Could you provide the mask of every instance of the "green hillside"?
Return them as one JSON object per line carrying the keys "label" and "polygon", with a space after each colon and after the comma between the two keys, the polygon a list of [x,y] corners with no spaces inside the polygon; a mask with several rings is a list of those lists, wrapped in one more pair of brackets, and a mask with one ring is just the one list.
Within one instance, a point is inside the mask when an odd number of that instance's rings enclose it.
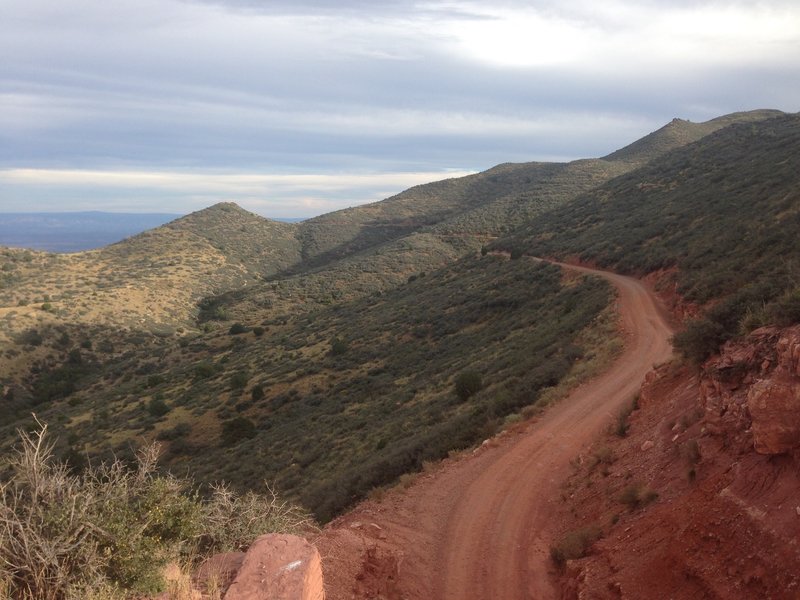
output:
{"label": "green hillside", "polygon": [[598,280],[567,275],[521,255],[574,257],[638,275],[658,270],[671,273],[685,299],[708,307],[707,315],[678,339],[685,353],[698,360],[727,337],[762,323],[799,320],[797,250],[800,117],[756,110],[701,123],[674,122],[609,157],[561,163],[505,164],[472,176],[418,186],[382,202],[325,215],[299,224],[274,223],[224,202],[102,250],[66,255],[7,250],[1,251],[0,332],[5,349],[0,355],[0,443],[5,451],[35,410],[60,438],[58,451],[78,464],[86,456],[129,456],[137,446],[158,439],[165,447],[164,465],[207,482],[225,478],[244,490],[267,480],[326,520],[371,490],[435,459],[479,441],[596,367],[613,352],[615,329],[609,315],[610,289]]}
{"label": "green hillside", "polygon": [[786,115],[755,123],[734,124],[603,185],[570,204],[548,212],[494,247],[539,256],[574,257],[620,271],[640,275],[661,269],[677,268],[677,291],[687,300],[709,306],[706,319],[694,324],[692,343],[691,355],[699,361],[725,339],[771,321],[783,323],[799,319],[800,252],[796,234],[800,229],[800,115]]}

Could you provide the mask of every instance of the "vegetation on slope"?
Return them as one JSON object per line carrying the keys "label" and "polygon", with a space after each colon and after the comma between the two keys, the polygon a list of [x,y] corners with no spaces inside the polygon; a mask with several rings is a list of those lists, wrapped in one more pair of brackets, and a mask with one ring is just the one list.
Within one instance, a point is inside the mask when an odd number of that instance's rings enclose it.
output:
{"label": "vegetation on slope", "polygon": [[639,169],[611,181],[570,204],[553,210],[499,243],[495,247],[540,256],[572,256],[610,268],[639,275],[662,269],[677,268],[677,291],[687,300],[709,307],[704,316],[675,338],[680,348],[694,361],[701,361],[724,340],[768,322],[788,323],[800,320],[800,269],[797,239],[800,221],[800,116],[787,115],[755,123],[731,125],[687,147],[673,151]]}
{"label": "vegetation on slope", "polygon": [[[496,247],[512,254],[573,255],[635,273],[677,266],[680,292],[699,303],[725,297],[711,308],[706,320],[689,329],[684,347],[705,350],[737,329],[797,313],[793,264],[776,258],[796,252],[786,231],[796,230],[794,117],[765,120],[772,112],[733,115],[703,124],[677,122],[604,159],[555,164],[500,165],[482,174],[416,187],[383,202],[334,213],[296,225],[274,223],[223,203],[101,251],[62,256],[5,249],[0,259],[0,334],[8,344],[0,359],[3,368],[2,437],[7,444],[34,404],[63,436],[56,450],[78,466],[82,456],[115,450],[120,457],[155,438],[165,442],[167,462],[175,469],[192,469],[204,483],[224,476],[244,490],[266,476],[325,520],[374,487],[492,432],[506,416],[550,394],[576,361],[593,353],[574,341],[608,301],[608,287],[586,279],[562,279],[554,267],[478,253],[493,238],[524,226]],[[481,381],[469,394],[460,394],[456,383],[471,374]],[[745,123],[702,137],[730,122]],[[687,149],[674,148],[701,139]]]}
{"label": "vegetation on slope", "polygon": [[144,447],[137,455],[134,464],[128,465],[119,460],[86,467],[80,474],[73,474],[67,465],[55,459],[45,425],[30,433],[21,432],[21,445],[10,458],[10,474],[0,489],[0,597],[24,600],[72,600],[124,598],[164,590],[163,569],[170,560],[188,567],[217,552],[245,548],[257,535],[270,532],[298,532],[311,526],[310,518],[299,508],[279,500],[274,494],[262,495],[251,492],[239,497],[223,486],[215,487],[208,500],[201,500],[188,481],[156,471],[157,446]]}
{"label": "vegetation on slope", "polygon": [[[558,268],[528,260],[513,261],[490,255],[463,259],[451,268],[426,275],[390,292],[283,321],[264,322],[260,336],[251,331],[224,328],[187,344],[149,351],[149,356],[133,355],[105,373],[113,379],[50,405],[43,415],[68,431],[60,451],[70,455],[112,447],[122,456],[139,440],[156,437],[167,443],[167,461],[176,469],[190,468],[201,481],[212,481],[221,475],[243,490],[266,477],[284,493],[300,500],[325,520],[370,490],[454,449],[463,448],[491,434],[507,415],[536,402],[542,392],[557,384],[590,349],[575,346],[575,337],[594,320],[610,299],[607,284],[591,278],[563,278]],[[482,388],[463,400],[454,387],[458,376],[471,370],[481,374]]]}

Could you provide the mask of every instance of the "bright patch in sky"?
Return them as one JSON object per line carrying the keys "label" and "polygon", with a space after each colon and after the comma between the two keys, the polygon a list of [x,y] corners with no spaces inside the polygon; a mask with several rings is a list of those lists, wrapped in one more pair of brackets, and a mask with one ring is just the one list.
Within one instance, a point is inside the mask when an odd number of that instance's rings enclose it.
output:
{"label": "bright patch in sky", "polygon": [[55,193],[74,198],[69,210],[89,210],[94,208],[94,195],[101,194],[118,198],[114,208],[119,211],[166,212],[163,200],[168,199],[172,211],[187,212],[222,201],[233,201],[252,211],[272,217],[306,217],[336,210],[342,207],[381,200],[415,185],[449,177],[461,177],[472,173],[465,171],[352,174],[284,174],[159,172],[137,171],[38,169],[11,169],[0,172],[0,188],[7,190],[37,190],[45,197]]}

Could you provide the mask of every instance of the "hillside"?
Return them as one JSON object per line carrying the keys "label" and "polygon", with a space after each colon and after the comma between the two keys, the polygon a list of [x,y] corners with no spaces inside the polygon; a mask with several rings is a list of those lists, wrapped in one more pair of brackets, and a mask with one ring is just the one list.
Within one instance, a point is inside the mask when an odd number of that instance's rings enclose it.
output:
{"label": "hillside", "polygon": [[[553,267],[494,256],[484,246],[503,234],[491,249],[569,256],[589,247],[593,218],[625,223],[622,233],[603,229],[597,243],[624,243],[643,260],[651,260],[641,246],[669,249],[669,236],[639,239],[634,219],[658,228],[642,198],[699,198],[701,183],[763,169],[793,147],[794,117],[762,112],[738,114],[706,124],[682,124],[661,129],[617,156],[559,164],[502,165],[473,176],[419,186],[379,203],[326,215],[298,224],[273,223],[230,204],[216,205],[99,251],[62,255],[4,250],[2,304],[5,441],[34,407],[61,434],[61,451],[73,456],[121,453],[154,437],[165,443],[167,466],[190,470],[206,482],[223,475],[244,490],[265,476],[327,520],[368,491],[453,450],[478,441],[595,363],[598,336],[608,335],[608,288],[589,280],[559,277]],[[710,199],[657,216],[668,224],[673,213],[693,223],[710,223]],[[454,382],[463,373],[480,379],[479,390],[460,401]],[[785,194],[793,165],[790,154],[770,188]],[[599,263],[634,269],[597,253],[584,256]],[[642,271],[679,264],[656,256]],[[737,187],[731,195],[743,206],[749,196]],[[780,261],[764,251],[760,269]],[[700,227],[691,249],[713,230]],[[674,231],[695,231],[681,220]],[[315,430],[312,441],[296,432]],[[678,145],[701,137],[683,150]]]}
{"label": "hillside", "polygon": [[548,212],[493,247],[536,256],[573,257],[615,270],[640,275],[666,271],[660,285],[673,287],[683,302],[710,307],[679,340],[682,349],[694,360],[703,360],[726,339],[768,323],[790,324],[800,317],[798,306],[800,266],[795,232],[800,226],[798,185],[800,181],[800,116],[788,114],[756,123],[732,125],[599,187],[571,204]]}
{"label": "hillside", "polygon": [[782,111],[770,110],[755,110],[729,114],[701,123],[697,123],[677,118],[660,129],[629,145],[606,156],[605,160],[618,160],[631,161],[640,163],[647,162],[669,151],[688,145],[732,124],[757,122],[783,115]]}
{"label": "hillside", "polygon": [[[0,447],[6,457],[19,429],[34,428],[33,410],[58,438],[56,452],[78,470],[107,456],[133,462],[136,449],[156,440],[163,446],[162,467],[197,478],[203,489],[222,478],[243,492],[268,482],[327,522],[367,495],[379,506],[387,485],[403,483],[389,498],[417,488],[411,472],[433,470],[432,463],[491,438],[484,450],[502,446],[570,411],[571,403],[520,426],[614,361],[631,329],[619,329],[612,287],[600,280],[533,259],[554,256],[641,276],[658,290],[678,321],[691,317],[674,340],[689,365],[662,365],[647,380],[644,409],[628,408],[590,456],[584,448],[609,416],[593,385],[578,387],[581,439],[551,445],[566,429],[524,442],[543,454],[532,488],[553,490],[572,457],[575,471],[558,510],[527,508],[477,537],[512,528],[521,542],[533,535],[540,560],[548,539],[567,570],[558,572],[563,589],[599,593],[587,573],[603,573],[603,590],[637,590],[643,573],[623,542],[617,521],[646,535],[648,524],[673,532],[695,498],[712,520],[725,508],[793,569],[786,534],[752,520],[761,498],[785,519],[786,490],[800,484],[789,465],[797,451],[796,331],[784,328],[800,321],[797,257],[800,116],[757,110],[697,124],[677,120],[608,157],[553,164],[505,164],[471,176],[418,186],[384,201],[293,224],[271,222],[225,202],[99,250],[65,255],[0,249],[0,385]],[[724,521],[725,552],[704,562],[715,570],[698,574],[694,558],[680,565],[705,587],[730,590],[715,574],[744,541],[732,521]],[[789,583],[758,554],[764,586],[743,575],[736,583],[767,594]],[[474,591],[455,563],[476,558],[463,540],[447,578]],[[592,527],[578,549],[557,546],[556,529],[573,541],[579,527]],[[379,559],[367,553],[363,569],[399,566],[399,558]],[[686,540],[701,549],[707,529],[695,520]],[[410,512],[399,536],[409,536],[426,522]],[[446,506],[463,506],[464,486],[455,485]],[[475,501],[499,519],[506,515],[484,496]],[[499,474],[514,484],[519,456]],[[685,588],[667,577],[660,588],[666,595]],[[505,449],[453,461],[472,465]],[[675,561],[655,540],[647,550]],[[345,537],[367,543],[353,523]],[[545,514],[554,524],[528,532]],[[688,460],[693,474],[675,479]],[[630,498],[630,515],[621,515],[619,505]],[[742,463],[747,471],[733,474],[731,465]],[[524,497],[510,488],[504,499]],[[360,584],[342,593],[351,598]]]}

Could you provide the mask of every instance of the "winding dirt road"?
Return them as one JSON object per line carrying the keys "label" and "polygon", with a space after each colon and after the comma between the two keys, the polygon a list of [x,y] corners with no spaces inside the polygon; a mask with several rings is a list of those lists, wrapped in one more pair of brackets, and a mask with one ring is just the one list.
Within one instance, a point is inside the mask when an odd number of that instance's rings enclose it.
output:
{"label": "winding dirt road", "polygon": [[468,456],[444,461],[440,466],[418,478],[410,488],[389,493],[382,502],[366,502],[328,526],[316,543],[322,553],[328,599],[377,597],[428,600],[548,599],[556,597],[548,570],[554,508],[560,501],[560,485],[569,473],[569,461],[598,436],[637,391],[647,371],[670,356],[670,326],[652,293],[638,280],[589,268],[561,265],[570,269],[603,276],[618,288],[618,306],[625,337],[625,351],[605,374],[580,387],[537,419],[495,439]]}

